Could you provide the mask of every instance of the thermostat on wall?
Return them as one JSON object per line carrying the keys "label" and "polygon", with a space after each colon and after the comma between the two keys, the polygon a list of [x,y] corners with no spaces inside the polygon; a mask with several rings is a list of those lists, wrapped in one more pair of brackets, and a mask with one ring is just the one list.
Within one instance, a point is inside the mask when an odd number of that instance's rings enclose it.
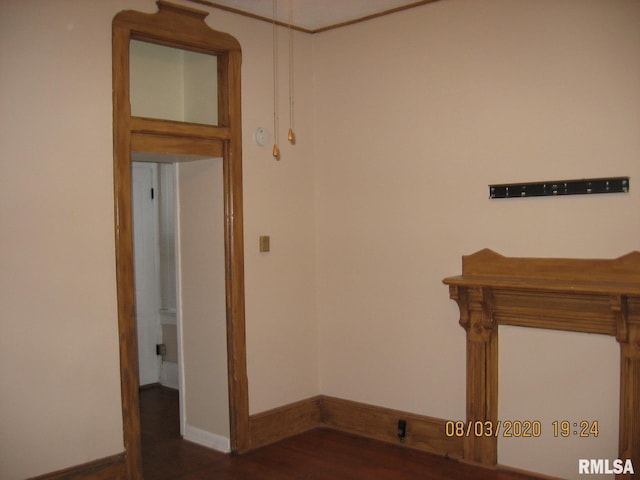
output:
{"label": "thermostat on wall", "polygon": [[269,140],[270,136],[269,132],[266,128],[262,127],[257,127],[254,133],[254,140],[257,145],[262,146],[269,144]]}

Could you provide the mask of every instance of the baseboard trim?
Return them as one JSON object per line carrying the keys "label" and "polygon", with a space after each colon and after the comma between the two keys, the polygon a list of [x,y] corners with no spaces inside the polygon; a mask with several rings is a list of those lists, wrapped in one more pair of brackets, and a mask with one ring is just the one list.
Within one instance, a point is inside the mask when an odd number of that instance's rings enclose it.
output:
{"label": "baseboard trim", "polygon": [[321,426],[321,396],[316,396],[253,415],[249,418],[250,428],[251,449],[258,448]]}
{"label": "baseboard trim", "polygon": [[[328,427],[369,438],[457,459],[462,458],[462,439],[445,435],[445,420],[342,399],[326,396],[322,396],[322,424]],[[397,429],[399,420],[406,420],[406,437],[400,442]]]}
{"label": "baseboard trim", "polygon": [[226,437],[203,430],[187,424],[185,427],[183,438],[188,441],[210,448],[223,453],[230,453],[230,439]]}
{"label": "baseboard trim", "polygon": [[[451,458],[464,463],[490,470],[516,473],[526,478],[542,480],[562,480],[555,477],[501,465],[488,466],[463,459],[463,439],[459,437],[446,437],[446,420],[323,395],[319,395],[250,416],[251,450],[279,441],[318,427],[328,428],[355,435]],[[398,420],[406,420],[406,436],[402,442],[397,437]]]}
{"label": "baseboard trim", "polygon": [[[390,409],[367,404],[320,395],[250,416],[251,450],[304,432],[317,427],[327,427],[353,434],[453,458],[462,458],[462,438],[445,437],[445,420]],[[407,421],[407,435],[401,443],[397,436],[397,424],[400,419]]]}
{"label": "baseboard trim", "polygon": [[63,479],[68,480],[127,480],[127,475],[125,457],[125,453],[119,454],[92,461],[87,463],[30,478],[29,480],[59,480]]}

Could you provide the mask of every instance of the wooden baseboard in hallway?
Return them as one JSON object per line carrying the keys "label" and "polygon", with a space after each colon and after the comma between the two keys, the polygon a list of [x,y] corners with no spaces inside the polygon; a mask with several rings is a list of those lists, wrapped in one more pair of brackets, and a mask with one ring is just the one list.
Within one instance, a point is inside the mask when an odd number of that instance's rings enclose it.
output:
{"label": "wooden baseboard in hallway", "polygon": [[229,456],[180,439],[179,432],[178,392],[163,388],[141,390],[141,407],[143,470],[145,480],[342,480],[522,480],[530,477],[508,472],[489,470],[465,464],[444,457],[368,439],[326,428],[317,428],[239,456]]}

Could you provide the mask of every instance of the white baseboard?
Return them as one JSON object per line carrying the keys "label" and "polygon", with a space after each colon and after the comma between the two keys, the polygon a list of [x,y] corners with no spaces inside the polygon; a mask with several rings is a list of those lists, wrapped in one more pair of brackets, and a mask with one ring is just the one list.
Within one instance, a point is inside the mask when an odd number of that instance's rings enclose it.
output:
{"label": "white baseboard", "polygon": [[179,383],[178,364],[170,362],[162,362],[161,373],[161,377],[160,382],[163,386],[178,390],[179,388]]}
{"label": "white baseboard", "polygon": [[187,424],[185,427],[184,435],[184,439],[203,446],[210,448],[223,453],[230,453],[230,440],[229,438],[206,431],[200,429]]}

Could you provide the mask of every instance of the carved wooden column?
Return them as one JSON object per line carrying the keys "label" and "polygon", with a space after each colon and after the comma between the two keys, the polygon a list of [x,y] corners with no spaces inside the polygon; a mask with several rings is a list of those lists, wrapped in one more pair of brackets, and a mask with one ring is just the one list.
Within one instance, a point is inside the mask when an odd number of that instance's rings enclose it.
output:
{"label": "carved wooden column", "polygon": [[467,377],[466,389],[467,393],[466,404],[466,415],[467,425],[471,425],[463,439],[463,459],[494,467],[497,462],[497,438],[492,436],[474,436],[476,422],[496,424],[498,411],[498,329],[492,315],[490,289],[479,287],[467,287],[450,285],[450,297],[457,302],[460,310],[460,324],[467,332],[467,357],[466,361]]}
{"label": "carved wooden column", "polygon": [[[616,338],[620,344],[621,350],[620,381],[620,416],[619,439],[619,459],[631,459],[637,475],[640,468],[640,299],[636,298],[628,299],[622,296],[614,296],[611,300],[611,306],[616,318],[617,329]],[[630,474],[616,475],[616,479],[632,479]]]}

